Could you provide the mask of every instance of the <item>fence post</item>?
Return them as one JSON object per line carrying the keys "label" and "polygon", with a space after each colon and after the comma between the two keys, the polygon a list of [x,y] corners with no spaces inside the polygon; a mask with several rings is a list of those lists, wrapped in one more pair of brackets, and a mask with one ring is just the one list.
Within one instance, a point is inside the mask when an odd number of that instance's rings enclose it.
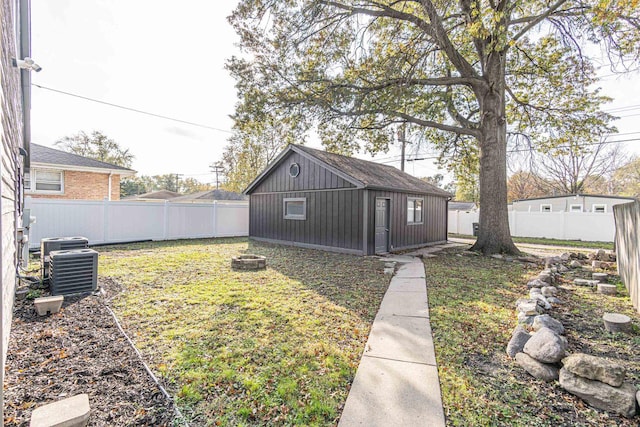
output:
{"label": "fence post", "polygon": [[218,211],[217,200],[214,200],[213,203],[213,237],[218,237],[217,228],[217,221]]}
{"label": "fence post", "polygon": [[169,203],[166,199],[164,202],[163,211],[163,237],[162,235],[163,240],[168,240],[169,217]]}
{"label": "fence post", "polygon": [[103,200],[103,243],[108,243],[108,234],[109,226],[108,222],[109,214],[109,202],[106,196]]}

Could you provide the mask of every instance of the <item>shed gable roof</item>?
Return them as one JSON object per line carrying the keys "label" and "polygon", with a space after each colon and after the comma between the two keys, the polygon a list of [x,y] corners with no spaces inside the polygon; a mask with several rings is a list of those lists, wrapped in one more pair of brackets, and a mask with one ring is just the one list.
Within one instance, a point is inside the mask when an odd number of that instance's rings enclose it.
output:
{"label": "shed gable roof", "polygon": [[92,159],[86,157],[40,145],[31,143],[31,162],[62,166],[89,168],[105,169],[113,171],[118,170],[131,173],[135,172],[134,170],[120,166]]}
{"label": "shed gable roof", "polygon": [[451,194],[431,184],[425,182],[393,167],[356,158],[340,155],[295,144],[290,144],[247,188],[243,193],[250,194],[286,156],[288,152],[293,151],[301,154],[328,169],[352,183],[358,188],[375,189],[437,195],[450,198]]}

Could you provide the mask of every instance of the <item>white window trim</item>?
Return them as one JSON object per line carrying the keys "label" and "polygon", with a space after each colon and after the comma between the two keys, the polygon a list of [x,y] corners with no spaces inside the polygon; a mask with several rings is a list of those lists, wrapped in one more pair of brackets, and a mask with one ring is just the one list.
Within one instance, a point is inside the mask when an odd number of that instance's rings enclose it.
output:
{"label": "white window trim", "polygon": [[408,197],[407,200],[407,208],[406,212],[408,212],[408,209],[409,201],[421,201],[422,203],[421,216],[422,214],[421,221],[419,222],[415,222],[415,213],[416,211],[414,203],[414,222],[409,222],[409,219],[407,215],[407,225],[420,225],[424,224],[424,208],[425,204],[424,202],[424,198],[418,197]]}
{"label": "white window trim", "polygon": [[[57,195],[64,194],[64,170],[59,169],[41,168],[31,168],[29,172],[30,182],[30,189],[25,189],[25,194],[53,194]],[[36,186],[36,170],[60,173],[61,179],[60,183],[62,188],[59,190],[36,190],[35,186]]]}
{"label": "white window trim", "polygon": [[[607,213],[607,205],[605,204],[593,204],[592,207],[592,212],[595,213]],[[601,207],[604,210],[601,212],[597,212],[596,209]]]}
{"label": "white window trim", "polygon": [[[307,220],[307,198],[283,198],[283,218],[289,220]],[[301,215],[287,215],[286,206],[287,202],[299,202],[303,202],[303,209],[304,213]]]}
{"label": "white window trim", "polygon": [[[570,207],[570,212],[583,212],[583,206],[580,204],[571,204]],[[576,210],[574,210],[574,206],[575,207],[579,208]]]}
{"label": "white window trim", "polygon": [[[540,207],[540,212],[545,212],[543,213],[552,212],[552,205],[550,204],[541,204]],[[544,210],[545,207],[548,207],[549,209],[548,211]]]}

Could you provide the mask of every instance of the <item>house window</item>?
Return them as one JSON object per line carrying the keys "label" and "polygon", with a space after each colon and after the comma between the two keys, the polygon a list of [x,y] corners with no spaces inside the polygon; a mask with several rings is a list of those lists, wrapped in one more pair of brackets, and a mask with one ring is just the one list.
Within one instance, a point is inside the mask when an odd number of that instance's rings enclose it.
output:
{"label": "house window", "polygon": [[583,209],[582,205],[578,204],[574,204],[570,205],[570,212],[582,212],[583,210]]}
{"label": "house window", "polygon": [[24,184],[25,190],[34,193],[62,193],[64,186],[63,182],[64,178],[63,171],[42,169],[32,169],[29,173],[25,173],[24,180]]}
{"label": "house window", "polygon": [[593,205],[592,206],[592,212],[597,213],[606,213],[606,205],[602,204],[595,204]]}
{"label": "house window", "polygon": [[541,204],[540,207],[540,212],[552,212],[552,208],[551,204]]}
{"label": "house window", "polygon": [[408,198],[407,203],[407,224],[422,224],[423,220],[423,198]]}
{"label": "house window", "polygon": [[284,219],[299,220],[306,220],[306,198],[286,198],[283,200],[284,208]]}
{"label": "house window", "polygon": [[300,168],[299,164],[295,163],[290,164],[289,173],[292,178],[295,178],[299,176],[300,172]]}

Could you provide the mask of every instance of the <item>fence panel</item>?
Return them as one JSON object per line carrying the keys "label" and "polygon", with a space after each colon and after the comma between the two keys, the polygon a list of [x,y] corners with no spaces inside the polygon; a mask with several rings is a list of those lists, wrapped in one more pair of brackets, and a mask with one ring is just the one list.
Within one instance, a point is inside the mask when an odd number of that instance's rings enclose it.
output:
{"label": "fence panel", "polygon": [[47,237],[83,236],[88,238],[90,244],[115,243],[143,240],[162,240],[192,238],[247,236],[249,216],[248,201],[203,203],[168,203],[113,201],[87,201],[75,200],[33,199],[27,196],[24,207],[31,210],[31,216],[36,217],[36,223],[32,224],[30,232],[30,248],[37,248],[41,239]]}
{"label": "fence panel", "polygon": [[619,205],[613,206],[616,233],[615,236],[615,242],[617,257],[618,271],[623,282],[629,293],[634,307],[640,312],[640,203],[638,201]]}
{"label": "fence panel", "polygon": [[[615,234],[615,228],[613,214],[609,213],[561,212],[525,212],[509,211],[509,222],[511,235],[518,237],[535,237],[557,239],[612,242]],[[448,216],[448,233],[471,235],[473,234],[472,222],[479,222],[479,212],[449,211]]]}

